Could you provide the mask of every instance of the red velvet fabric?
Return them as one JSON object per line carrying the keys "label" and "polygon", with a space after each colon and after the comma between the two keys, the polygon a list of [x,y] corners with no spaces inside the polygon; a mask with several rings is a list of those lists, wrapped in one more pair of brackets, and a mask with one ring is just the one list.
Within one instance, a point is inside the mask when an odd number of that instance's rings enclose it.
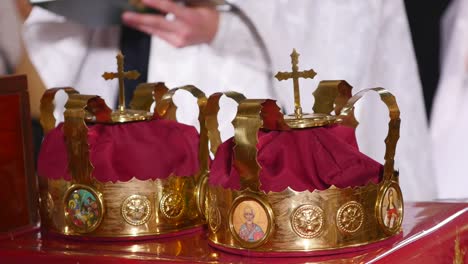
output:
{"label": "red velvet fabric", "polygon": [[[90,160],[94,167],[92,174],[98,181],[105,182],[128,181],[134,178],[139,180],[158,179],[163,179],[173,174],[180,176],[192,176],[199,170],[198,156],[199,142],[199,135],[194,127],[167,120],[154,120],[152,121],[113,125],[97,124],[89,127],[88,134],[88,140],[90,152]],[[45,136],[41,149],[38,162],[38,175],[52,179],[64,179],[70,182],[71,176],[68,170],[68,158],[62,125],[60,125]]]}
{"label": "red velvet fabric", "polygon": [[[380,181],[383,170],[383,166],[360,152],[358,148],[354,129],[342,126],[329,126],[309,129],[286,131],[276,131],[260,132],[257,146],[258,152],[258,161],[261,167],[260,177],[261,189],[266,192],[279,192],[290,186],[295,191],[312,191],[316,189],[321,190],[327,189],[332,185],[342,188],[348,187],[363,186],[371,182],[376,183]],[[234,166],[233,138],[220,145],[211,167],[210,177],[209,181],[211,185],[240,190],[239,174]]]}

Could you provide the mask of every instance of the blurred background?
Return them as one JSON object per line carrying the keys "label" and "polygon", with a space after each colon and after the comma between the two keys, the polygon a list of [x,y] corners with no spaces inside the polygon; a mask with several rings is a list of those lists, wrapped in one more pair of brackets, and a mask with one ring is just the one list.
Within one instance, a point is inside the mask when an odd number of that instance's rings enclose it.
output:
{"label": "blurred background", "polygon": [[[52,87],[71,86],[86,94],[100,94],[111,107],[116,105],[116,82],[106,82],[100,78],[101,72],[115,70],[115,54],[121,49],[126,57],[126,68],[139,70],[143,76],[137,81],[125,81],[129,96],[138,82],[165,81],[170,88],[189,83],[202,88],[208,96],[215,91],[236,90],[251,98],[275,98],[287,114],[293,111],[293,94],[290,83],[275,81],[272,76],[278,71],[291,71],[290,54],[295,47],[300,54],[300,68],[304,70],[312,68],[319,74],[311,81],[300,80],[304,109],[311,109],[313,102],[311,92],[321,80],[345,79],[357,90],[379,86],[385,87],[397,96],[402,115],[402,128],[396,162],[399,169],[405,194],[411,200],[467,197],[468,193],[458,182],[465,182],[467,168],[464,161],[468,156],[468,146],[464,134],[468,111],[464,106],[466,91],[468,21],[468,0],[395,0],[329,1],[307,0],[238,0],[228,1],[110,0],[95,2],[71,0],[58,0],[66,7],[42,6],[31,6],[28,0],[1,0],[0,5],[0,74],[28,74],[28,79],[37,156],[42,136],[38,121],[40,97],[45,90]],[[361,124],[357,134],[361,150],[382,163],[387,125],[385,108],[374,98],[363,103],[356,113]],[[188,110],[181,113],[188,123],[196,123],[195,111]],[[225,130],[227,139],[232,131],[228,129],[230,122],[226,122]],[[235,115],[235,110],[222,114],[230,118]],[[180,99],[182,104],[191,104],[182,95]]]}

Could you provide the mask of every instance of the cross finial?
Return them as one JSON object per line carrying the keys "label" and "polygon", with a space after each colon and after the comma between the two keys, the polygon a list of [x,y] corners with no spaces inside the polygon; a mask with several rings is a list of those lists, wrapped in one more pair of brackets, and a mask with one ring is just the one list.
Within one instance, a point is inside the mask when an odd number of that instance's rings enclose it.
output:
{"label": "cross finial", "polygon": [[299,72],[299,58],[300,54],[294,49],[291,55],[292,68],[292,72],[279,72],[274,76],[280,81],[286,80],[293,79],[294,85],[294,89],[295,111],[295,115],[297,119],[302,118],[302,111],[300,98],[299,81],[300,78],[308,78],[313,79],[317,73],[313,69]]}
{"label": "cross finial", "polygon": [[124,58],[123,54],[119,51],[118,55],[116,56],[117,62],[117,72],[106,72],[101,76],[106,80],[111,80],[117,78],[118,78],[119,84],[119,107],[118,107],[120,112],[124,112],[125,110],[125,94],[124,79],[129,79],[134,80],[138,78],[139,78],[140,74],[139,72],[134,70],[125,72],[124,69]]}

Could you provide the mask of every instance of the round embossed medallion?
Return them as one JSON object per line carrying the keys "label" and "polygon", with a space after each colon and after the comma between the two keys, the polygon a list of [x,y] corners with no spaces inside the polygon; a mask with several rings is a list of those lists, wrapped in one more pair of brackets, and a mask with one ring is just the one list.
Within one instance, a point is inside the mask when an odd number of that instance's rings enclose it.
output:
{"label": "round embossed medallion", "polygon": [[65,218],[67,222],[74,231],[81,233],[89,233],[96,229],[100,224],[102,220],[104,209],[102,198],[102,195],[90,187],[77,184],[70,187],[65,196],[64,200]]}
{"label": "round embossed medallion", "polygon": [[312,205],[302,205],[295,210],[291,217],[291,224],[294,231],[297,235],[303,238],[311,238],[315,237],[320,234],[323,228],[324,224],[324,215],[323,210],[319,207]]}
{"label": "round embossed medallion", "polygon": [[121,212],[122,216],[126,222],[130,224],[135,226],[140,225],[147,223],[151,215],[151,204],[149,200],[146,196],[138,195],[131,195],[124,200],[121,206]]}
{"label": "round embossed medallion", "polygon": [[184,202],[183,197],[179,194],[174,192],[170,192],[170,193],[165,194],[162,198],[160,202],[160,210],[166,218],[176,218],[182,215],[184,208]]}
{"label": "round embossed medallion", "polygon": [[363,206],[359,203],[355,201],[350,201],[341,206],[337,212],[336,221],[338,229],[342,232],[350,234],[357,232],[361,227],[364,221],[364,211]]}

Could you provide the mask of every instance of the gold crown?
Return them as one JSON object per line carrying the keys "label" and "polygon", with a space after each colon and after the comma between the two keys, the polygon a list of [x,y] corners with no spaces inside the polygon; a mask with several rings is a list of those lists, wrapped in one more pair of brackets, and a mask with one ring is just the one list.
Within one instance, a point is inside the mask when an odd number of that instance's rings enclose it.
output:
{"label": "gold crown", "polygon": [[[301,109],[298,78],[313,78],[316,74],[313,70],[300,72],[298,68],[298,55],[295,49],[292,55],[293,71],[289,73],[277,73],[277,80],[293,79],[295,95],[295,114],[284,118],[274,101],[243,99],[239,94],[225,94],[239,102],[237,115],[233,122],[235,129],[233,162],[240,176],[240,190],[209,185],[205,208],[205,214],[208,220],[209,230],[209,240],[212,245],[226,250],[242,253],[244,249],[250,254],[273,254],[277,253],[314,254],[326,254],[333,250],[353,248],[384,240],[400,232],[403,216],[403,199],[398,181],[398,173],[394,171],[394,158],[396,146],[399,137],[400,113],[394,96],[382,88],[366,89],[351,97],[351,87],[346,81],[322,81],[314,93],[315,99],[314,114],[303,114]],[[304,129],[338,124],[356,127],[358,123],[354,118],[353,111],[355,103],[368,92],[377,92],[390,111],[389,133],[385,140],[386,148],[384,170],[382,180],[377,184],[370,183],[364,186],[343,188],[332,186],[327,190],[299,191],[288,188],[280,192],[265,192],[260,189],[259,173],[261,168],[257,160],[258,153],[257,146],[259,129],[280,130],[286,127],[293,129]],[[212,149],[214,152],[220,144],[216,118],[219,98],[222,94],[215,94],[208,99],[206,110],[206,121]],[[242,230],[242,222],[246,212],[254,215],[254,225],[250,224],[250,231],[257,234],[247,237]],[[335,115],[330,114],[334,109]]]}
{"label": "gold crown", "polygon": [[[80,94],[72,88],[59,88],[47,90],[41,101],[41,123],[46,134],[55,128],[54,107],[53,101],[56,93],[61,90],[67,93],[69,97],[65,107],[63,128],[68,158],[68,169],[71,175],[71,180],[44,178],[48,175],[40,175],[40,188],[42,225],[47,231],[64,235],[77,237],[122,238],[136,238],[146,236],[159,236],[200,227],[205,223],[198,206],[199,202],[202,198],[200,184],[206,176],[207,166],[207,140],[202,135],[200,139],[200,171],[191,177],[178,177],[172,175],[164,179],[139,180],[135,178],[127,182],[101,182],[92,176],[93,166],[90,160],[88,140],[88,126],[98,122],[111,125],[148,120],[155,118],[175,120],[176,107],[172,101],[172,97],[178,89],[188,91],[197,98],[200,112],[207,101],[203,92],[193,86],[189,86],[168,90],[163,83],[153,83],[141,84],[137,87],[130,105],[132,109],[126,109],[125,104],[123,78],[137,79],[139,75],[137,71],[124,72],[123,65],[124,56],[120,53],[117,57],[119,72],[102,74],[105,79],[119,78],[119,108],[113,112],[100,97]],[[150,109],[155,102],[158,110],[151,114]],[[204,121],[201,117],[201,128],[204,132]]]}

